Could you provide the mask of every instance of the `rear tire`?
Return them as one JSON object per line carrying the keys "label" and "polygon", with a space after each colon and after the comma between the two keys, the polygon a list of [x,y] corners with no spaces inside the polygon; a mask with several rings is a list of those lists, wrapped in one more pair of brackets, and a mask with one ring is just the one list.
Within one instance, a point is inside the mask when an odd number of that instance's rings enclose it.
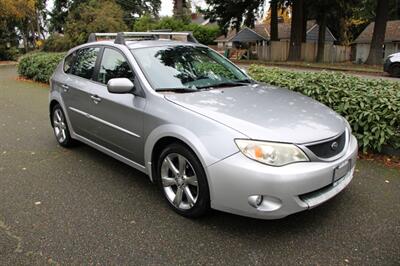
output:
{"label": "rear tire", "polygon": [[60,145],[67,148],[75,145],[76,143],[77,142],[73,139],[71,137],[69,129],[67,122],[66,117],[60,105],[56,104],[52,109],[51,117],[51,121],[53,129],[56,139],[59,144]]}
{"label": "rear tire", "polygon": [[205,172],[198,158],[192,151],[182,144],[175,143],[166,147],[161,153],[157,162],[157,182],[163,193],[164,197],[168,204],[174,211],[183,216],[191,218],[194,218],[202,216],[207,213],[210,208],[210,199],[208,183]]}

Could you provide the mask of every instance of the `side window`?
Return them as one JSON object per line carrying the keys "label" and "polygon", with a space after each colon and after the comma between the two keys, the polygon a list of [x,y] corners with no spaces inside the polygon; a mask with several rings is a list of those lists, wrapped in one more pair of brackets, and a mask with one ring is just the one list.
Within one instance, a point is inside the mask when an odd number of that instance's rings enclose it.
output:
{"label": "side window", "polygon": [[73,65],[76,56],[76,52],[74,52],[72,53],[65,58],[64,63],[63,69],[65,73],[70,73],[72,68],[72,63]]}
{"label": "side window", "polygon": [[134,82],[134,75],[128,63],[121,53],[113,49],[105,48],[101,62],[97,80],[102,83],[107,84],[110,79],[115,78],[127,78]]}
{"label": "side window", "polygon": [[82,77],[82,78],[91,79],[92,77],[95,66],[98,53],[100,49],[98,48],[83,48],[77,52],[76,59],[70,73]]}

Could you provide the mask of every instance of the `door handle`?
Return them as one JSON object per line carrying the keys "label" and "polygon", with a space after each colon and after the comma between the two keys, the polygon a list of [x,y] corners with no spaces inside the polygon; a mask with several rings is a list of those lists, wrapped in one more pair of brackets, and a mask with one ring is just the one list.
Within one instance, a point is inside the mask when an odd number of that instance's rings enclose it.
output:
{"label": "door handle", "polygon": [[69,90],[69,86],[65,84],[62,84],[61,87],[62,87],[64,92],[68,92]]}
{"label": "door handle", "polygon": [[98,96],[97,95],[94,95],[90,96],[91,98],[94,102],[96,104],[100,102],[101,102],[102,99]]}

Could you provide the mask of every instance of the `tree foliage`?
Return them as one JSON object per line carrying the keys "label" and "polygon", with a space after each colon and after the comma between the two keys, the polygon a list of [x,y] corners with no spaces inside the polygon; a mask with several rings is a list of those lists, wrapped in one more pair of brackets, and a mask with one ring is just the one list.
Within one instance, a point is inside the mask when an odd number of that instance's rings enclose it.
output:
{"label": "tree foliage", "polygon": [[113,32],[126,31],[127,27],[123,20],[123,12],[120,6],[116,4],[114,0],[89,0],[77,6],[77,7],[70,11],[66,20],[65,35],[68,36],[72,46],[74,46],[86,42],[90,33],[95,32]]}
{"label": "tree foliage", "polygon": [[185,21],[171,17],[165,17],[159,20],[155,19],[148,15],[145,15],[136,21],[133,27],[133,31],[149,31],[159,29],[168,29],[174,31],[189,31],[193,32],[194,37],[202,44],[213,44],[215,39],[220,33],[218,26],[206,26],[200,25],[193,23],[186,23]]}
{"label": "tree foliage", "polygon": [[150,15],[154,17],[158,17],[158,13],[161,7],[161,0],[116,0],[116,3],[120,6],[123,11],[123,19],[126,25],[130,26],[131,27],[137,18],[142,16],[146,14]]}
{"label": "tree foliage", "polygon": [[202,12],[212,21],[216,21],[223,31],[226,32],[231,26],[239,31],[242,24],[249,27],[253,27],[258,16],[262,14],[265,0],[227,0],[223,1],[219,0],[205,0],[209,7]]}
{"label": "tree foliage", "polygon": [[[0,0],[0,26],[1,34],[0,47],[5,43],[10,43],[17,46],[19,38],[22,38],[25,46],[26,51],[30,47],[34,47],[36,42],[41,38],[44,38],[44,24],[46,21],[46,8],[45,10],[46,0]],[[17,40],[14,39],[17,35]]]}
{"label": "tree foliage", "polygon": [[49,29],[52,33],[53,32],[63,33],[66,20],[68,13],[70,2],[69,0],[54,0],[54,4],[53,8],[50,13],[50,25]]}

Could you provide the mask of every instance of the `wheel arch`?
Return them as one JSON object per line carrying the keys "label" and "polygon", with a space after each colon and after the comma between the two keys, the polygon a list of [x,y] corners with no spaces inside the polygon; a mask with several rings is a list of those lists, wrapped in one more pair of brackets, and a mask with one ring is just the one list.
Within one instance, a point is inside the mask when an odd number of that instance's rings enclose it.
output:
{"label": "wheel arch", "polygon": [[51,122],[51,126],[53,126],[53,122],[51,117],[52,115],[52,110],[56,104],[60,105],[61,109],[62,109],[66,119],[70,132],[72,138],[75,138],[75,132],[69,118],[69,116],[63,101],[60,94],[58,92],[52,91],[50,96],[49,103],[49,117]]}
{"label": "wheel arch", "polygon": [[49,108],[49,113],[51,125],[53,126],[53,120],[51,116],[52,116],[52,113],[54,106],[58,105],[56,104],[60,105],[60,104],[57,100],[53,99],[50,101]]}
{"label": "wheel arch", "polygon": [[184,128],[179,126],[171,125],[163,125],[154,130],[149,136],[145,144],[145,158],[147,173],[150,179],[154,182],[155,178],[154,174],[156,165],[155,164],[156,160],[164,148],[172,143],[179,143],[183,145],[193,152],[199,160],[207,176],[208,176],[207,170],[207,166],[213,160],[205,147],[200,140],[195,134]]}

